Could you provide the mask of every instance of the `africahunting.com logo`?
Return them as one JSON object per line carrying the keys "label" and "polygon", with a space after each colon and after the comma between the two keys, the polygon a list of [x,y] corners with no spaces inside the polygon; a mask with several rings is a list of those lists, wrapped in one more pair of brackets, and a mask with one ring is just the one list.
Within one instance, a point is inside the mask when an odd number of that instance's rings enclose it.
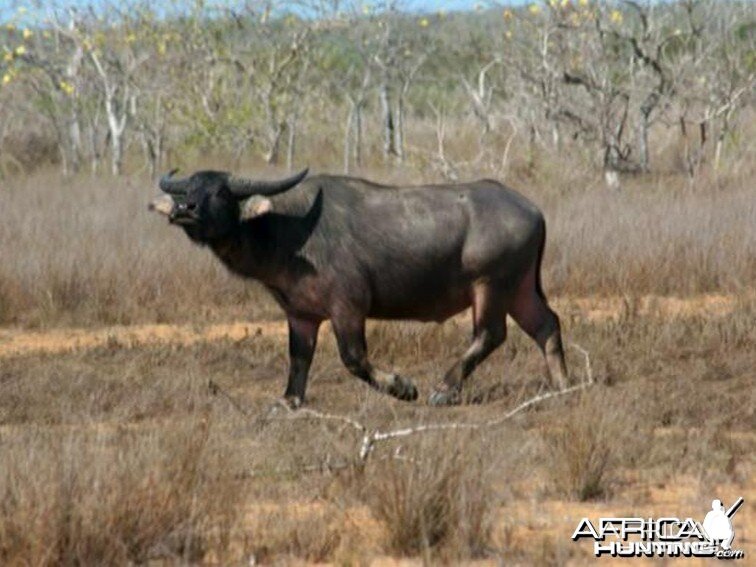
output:
{"label": "africahunting.com logo", "polygon": [[742,496],[727,511],[720,500],[714,499],[710,510],[701,524],[691,518],[682,519],[674,517],[648,518],[624,517],[599,518],[595,525],[589,518],[582,518],[572,536],[574,542],[586,537],[593,540],[595,557],[714,557],[722,559],[740,559],[744,557],[744,551],[731,548],[735,535],[731,520],[743,503]]}

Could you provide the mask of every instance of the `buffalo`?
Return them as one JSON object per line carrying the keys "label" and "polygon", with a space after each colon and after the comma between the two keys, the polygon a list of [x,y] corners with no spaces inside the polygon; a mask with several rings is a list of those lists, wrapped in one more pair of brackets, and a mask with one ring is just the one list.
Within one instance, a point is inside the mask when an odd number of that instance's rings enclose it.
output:
{"label": "buffalo", "polygon": [[307,176],[308,170],[278,181],[259,181],[236,177],[221,171],[199,171],[186,178],[175,178],[175,169],[158,182],[164,194],[150,203],[150,208],[168,217],[170,223],[181,227],[192,241],[209,248],[234,274],[261,281],[284,311],[288,322],[290,367],[284,398],[292,408],[304,403],[307,380],[321,322],[330,319],[341,358],[348,371],[375,389],[402,400],[416,400],[419,393],[410,379],[374,367],[368,357],[364,326],[367,318],[440,322],[472,306],[473,338],[468,349],[435,386],[428,400],[431,405],[459,404],[463,382],[486,357],[505,341],[507,314],[541,347],[553,387],[566,388],[568,381],[558,317],[549,306],[541,286],[540,270],[546,237],[545,220],[539,209],[521,194],[491,179],[466,183],[396,187],[382,185],[358,178],[328,175]]}

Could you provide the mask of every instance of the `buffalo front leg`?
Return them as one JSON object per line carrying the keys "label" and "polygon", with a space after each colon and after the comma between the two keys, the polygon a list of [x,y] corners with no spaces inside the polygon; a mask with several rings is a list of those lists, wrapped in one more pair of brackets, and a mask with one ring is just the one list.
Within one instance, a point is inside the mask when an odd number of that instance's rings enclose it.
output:
{"label": "buffalo front leg", "polygon": [[349,372],[377,390],[401,400],[410,401],[416,400],[419,392],[411,381],[396,374],[382,371],[372,366],[367,357],[367,348],[365,336],[365,323],[364,318],[355,317],[335,319],[332,322],[341,358]]}
{"label": "buffalo front leg", "polygon": [[290,368],[287,386],[284,396],[285,401],[291,408],[298,408],[304,401],[308,375],[316,345],[320,321],[315,321],[290,317],[288,320]]}

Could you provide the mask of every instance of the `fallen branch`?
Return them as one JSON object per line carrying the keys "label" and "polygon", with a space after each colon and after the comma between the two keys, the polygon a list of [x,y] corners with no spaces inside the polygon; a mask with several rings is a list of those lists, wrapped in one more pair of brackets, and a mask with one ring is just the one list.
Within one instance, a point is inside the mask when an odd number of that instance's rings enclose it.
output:
{"label": "fallen branch", "polygon": [[[526,400],[499,417],[485,421],[471,422],[431,423],[405,427],[389,431],[372,430],[362,423],[350,417],[337,414],[324,413],[310,408],[300,408],[295,410],[281,400],[276,401],[274,408],[282,408],[286,413],[280,417],[268,415],[264,420],[312,420],[335,421],[346,425],[362,434],[358,451],[358,463],[364,464],[379,442],[413,435],[431,431],[454,430],[473,430],[496,427],[506,422],[527,409],[548,400],[576,393],[594,384],[593,372],[589,352],[579,345],[573,343],[569,345],[583,355],[585,364],[585,376],[583,382],[558,391],[542,393]],[[235,409],[247,417],[251,414],[215,382],[209,381],[209,391],[214,395],[223,395]],[[323,465],[316,465],[306,469],[311,471],[324,470]],[[342,463],[336,468],[342,468]]]}
{"label": "fallen branch", "polygon": [[435,431],[455,429],[478,429],[495,427],[509,420],[526,409],[547,400],[571,394],[584,389],[593,384],[592,368],[588,352],[577,344],[569,345],[582,353],[585,359],[586,373],[585,380],[581,383],[562,390],[541,394],[527,400],[501,416],[488,421],[478,422],[467,422],[426,424],[384,432],[377,430],[373,432],[366,431],[361,442],[359,452],[359,459],[364,462],[368,458],[374,447],[376,442],[383,441],[430,431]]}
{"label": "fallen branch", "polygon": [[349,417],[341,415],[324,413],[308,408],[301,408],[294,410],[282,400],[277,400],[274,406],[283,408],[286,412],[286,416],[281,418],[274,416],[267,418],[270,420],[314,420],[339,421],[363,433],[368,429],[361,423]]}
{"label": "fallen branch", "polygon": [[404,428],[386,432],[377,431],[371,432],[366,432],[362,440],[359,453],[360,460],[365,460],[369,455],[377,441],[383,441],[430,431],[489,428],[497,426],[509,420],[522,411],[546,400],[574,393],[587,387],[591,384],[586,382],[559,391],[549,392],[533,397],[522,403],[502,416],[491,420],[480,422],[433,423]]}

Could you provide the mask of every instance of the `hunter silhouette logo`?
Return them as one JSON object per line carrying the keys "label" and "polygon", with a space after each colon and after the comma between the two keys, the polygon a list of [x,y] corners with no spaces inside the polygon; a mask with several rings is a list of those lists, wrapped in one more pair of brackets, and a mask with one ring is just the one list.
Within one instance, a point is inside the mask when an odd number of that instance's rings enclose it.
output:
{"label": "hunter silhouette logo", "polygon": [[689,518],[681,519],[676,517],[644,518],[621,517],[599,518],[596,524],[586,517],[581,520],[572,536],[573,542],[583,538],[591,538],[594,542],[594,553],[596,557],[606,556],[615,557],[715,557],[721,559],[741,559],[745,555],[743,551],[730,549],[736,534],[732,522],[732,518],[742,505],[744,501],[741,496],[727,511],[719,499],[712,500],[711,509],[701,523]]}
{"label": "hunter silhouette logo", "polygon": [[713,543],[718,543],[725,550],[730,550],[735,534],[731,521],[732,517],[742,505],[744,500],[741,496],[726,512],[721,501],[717,499],[712,501],[712,510],[708,512],[703,522],[703,528],[708,539]]}

